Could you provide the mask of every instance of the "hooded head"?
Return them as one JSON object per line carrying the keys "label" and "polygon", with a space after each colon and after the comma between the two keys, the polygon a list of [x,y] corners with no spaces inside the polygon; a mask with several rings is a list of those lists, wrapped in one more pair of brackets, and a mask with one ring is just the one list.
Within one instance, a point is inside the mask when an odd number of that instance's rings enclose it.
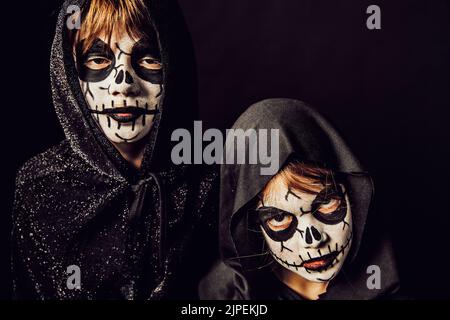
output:
{"label": "hooded head", "polygon": [[170,133],[177,128],[189,128],[195,116],[197,100],[197,90],[194,57],[189,35],[179,8],[174,0],[165,1],[127,0],[69,0],[64,3],[58,21],[52,50],[51,65],[52,88],[55,107],[66,136],[74,150],[98,170],[111,176],[120,177],[127,174],[128,166],[115,147],[119,145],[139,145],[144,149],[141,173],[144,175],[170,159]]}
{"label": "hooded head", "polygon": [[[234,124],[233,129],[250,130],[268,130],[275,129],[279,131],[278,170],[273,176],[261,174],[261,169],[268,165],[263,163],[249,164],[226,164],[221,167],[221,194],[220,207],[221,251],[224,262],[238,273],[250,276],[275,265],[282,266],[308,280],[316,282],[327,282],[335,278],[344,269],[355,261],[362,241],[373,192],[372,180],[335,129],[318,113],[300,101],[285,99],[273,99],[260,102],[247,109]],[[246,154],[255,149],[246,142]],[[382,252],[390,254],[390,248],[383,248]],[[396,275],[393,271],[390,281],[395,281]],[[378,248],[384,246],[378,241]],[[375,256],[379,250],[373,250]],[[364,286],[366,282],[360,279]]]}

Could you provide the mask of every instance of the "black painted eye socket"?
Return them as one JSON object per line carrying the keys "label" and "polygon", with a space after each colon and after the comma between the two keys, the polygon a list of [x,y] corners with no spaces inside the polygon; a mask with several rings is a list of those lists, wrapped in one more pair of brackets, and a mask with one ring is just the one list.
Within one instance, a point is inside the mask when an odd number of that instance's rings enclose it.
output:
{"label": "black painted eye socket", "polygon": [[281,214],[267,220],[266,223],[269,228],[274,231],[283,231],[287,229],[291,224],[293,220],[293,215]]}
{"label": "black painted eye socket", "polygon": [[282,210],[277,208],[271,207],[261,207],[253,211],[255,211],[259,218],[260,224],[264,229],[268,236],[273,240],[279,242],[286,241],[292,237],[296,230],[298,223],[297,217],[291,213]]}
{"label": "black painted eye socket", "polygon": [[[131,61],[133,68],[138,76],[143,79],[154,84],[162,84],[163,76],[161,58],[159,47],[156,41],[156,37],[151,37],[142,39],[135,44],[132,50]],[[148,39],[154,39],[152,41]]]}
{"label": "black painted eye socket", "polygon": [[107,57],[101,56],[95,56],[87,59],[87,60],[84,64],[86,67],[92,70],[102,70],[109,67],[111,64],[111,59],[110,61]]}
{"label": "black painted eye socket", "polygon": [[114,68],[115,64],[115,56],[108,44],[99,39],[96,39],[91,47],[84,53],[82,52],[83,42],[81,41],[77,46],[76,52],[77,56],[77,69],[79,78],[83,81],[88,82],[98,82],[102,81],[108,77]]}
{"label": "black painted eye socket", "polygon": [[324,188],[316,197],[311,206],[312,208],[312,213],[315,218],[323,223],[332,225],[342,222],[346,215],[347,211],[347,204],[344,193],[343,193],[340,185],[336,188]]}
{"label": "black painted eye socket", "polygon": [[151,57],[144,57],[138,61],[140,67],[145,68],[143,69],[149,70],[158,71],[162,69],[162,64],[157,60]]}

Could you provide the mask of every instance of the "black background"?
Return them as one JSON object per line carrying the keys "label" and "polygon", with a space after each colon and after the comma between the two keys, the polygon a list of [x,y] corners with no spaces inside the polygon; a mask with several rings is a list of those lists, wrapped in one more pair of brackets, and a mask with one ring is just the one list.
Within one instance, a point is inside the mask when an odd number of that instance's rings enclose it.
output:
{"label": "black background", "polygon": [[[450,1],[403,1],[308,0],[180,0],[192,35],[197,56],[200,87],[200,115],[205,127],[227,128],[251,104],[264,98],[285,97],[301,99],[315,106],[337,126],[357,155],[374,177],[380,212],[391,221],[385,226],[393,235],[404,290],[410,297],[427,298],[448,298],[449,275],[450,199],[449,185],[450,141],[448,114],[450,91]],[[49,84],[49,55],[59,0],[26,2],[2,2],[3,37],[2,50],[3,81],[2,108],[3,116],[2,159],[5,176],[2,180],[3,207],[0,224],[1,259],[0,278],[1,299],[10,295],[9,254],[10,217],[14,188],[15,171],[27,159],[64,138],[52,106]],[[380,5],[382,13],[382,30],[367,30],[366,25],[366,7],[371,4]]]}

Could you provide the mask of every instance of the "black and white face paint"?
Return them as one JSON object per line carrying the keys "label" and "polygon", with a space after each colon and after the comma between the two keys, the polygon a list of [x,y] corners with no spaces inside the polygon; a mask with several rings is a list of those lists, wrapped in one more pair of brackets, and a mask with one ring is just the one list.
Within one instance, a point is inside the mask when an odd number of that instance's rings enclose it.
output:
{"label": "black and white face paint", "polygon": [[271,194],[265,199],[264,204],[260,204],[255,213],[259,215],[262,231],[271,253],[275,260],[284,267],[313,282],[328,282],[338,274],[350,249],[352,240],[352,216],[348,198],[342,185],[324,188],[316,195],[290,190],[285,185],[280,183],[275,194]]}
{"label": "black and white face paint", "polygon": [[154,117],[158,110],[159,104],[163,89],[162,81],[163,73],[159,48],[156,37],[151,37],[134,40],[126,33],[120,36],[113,36],[110,42],[111,48],[107,43],[106,39],[97,39],[89,49],[83,55],[80,43],[76,49],[77,68],[81,87],[92,115],[108,139],[115,143],[133,143],[145,137],[151,129]]}

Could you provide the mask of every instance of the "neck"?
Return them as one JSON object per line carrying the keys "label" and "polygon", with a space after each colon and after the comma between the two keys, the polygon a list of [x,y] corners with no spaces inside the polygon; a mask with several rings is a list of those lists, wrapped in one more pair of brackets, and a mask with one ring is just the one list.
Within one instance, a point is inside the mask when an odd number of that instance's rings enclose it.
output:
{"label": "neck", "polygon": [[307,280],[299,275],[283,267],[281,267],[274,272],[281,281],[294,291],[303,297],[309,300],[318,300],[320,295],[326,292],[328,286],[328,282],[322,283],[314,282]]}
{"label": "neck", "polygon": [[144,140],[143,139],[139,141],[134,143],[112,143],[126,161],[127,160],[130,164],[132,164],[137,170],[141,167],[144,154],[145,144],[142,140]]}

